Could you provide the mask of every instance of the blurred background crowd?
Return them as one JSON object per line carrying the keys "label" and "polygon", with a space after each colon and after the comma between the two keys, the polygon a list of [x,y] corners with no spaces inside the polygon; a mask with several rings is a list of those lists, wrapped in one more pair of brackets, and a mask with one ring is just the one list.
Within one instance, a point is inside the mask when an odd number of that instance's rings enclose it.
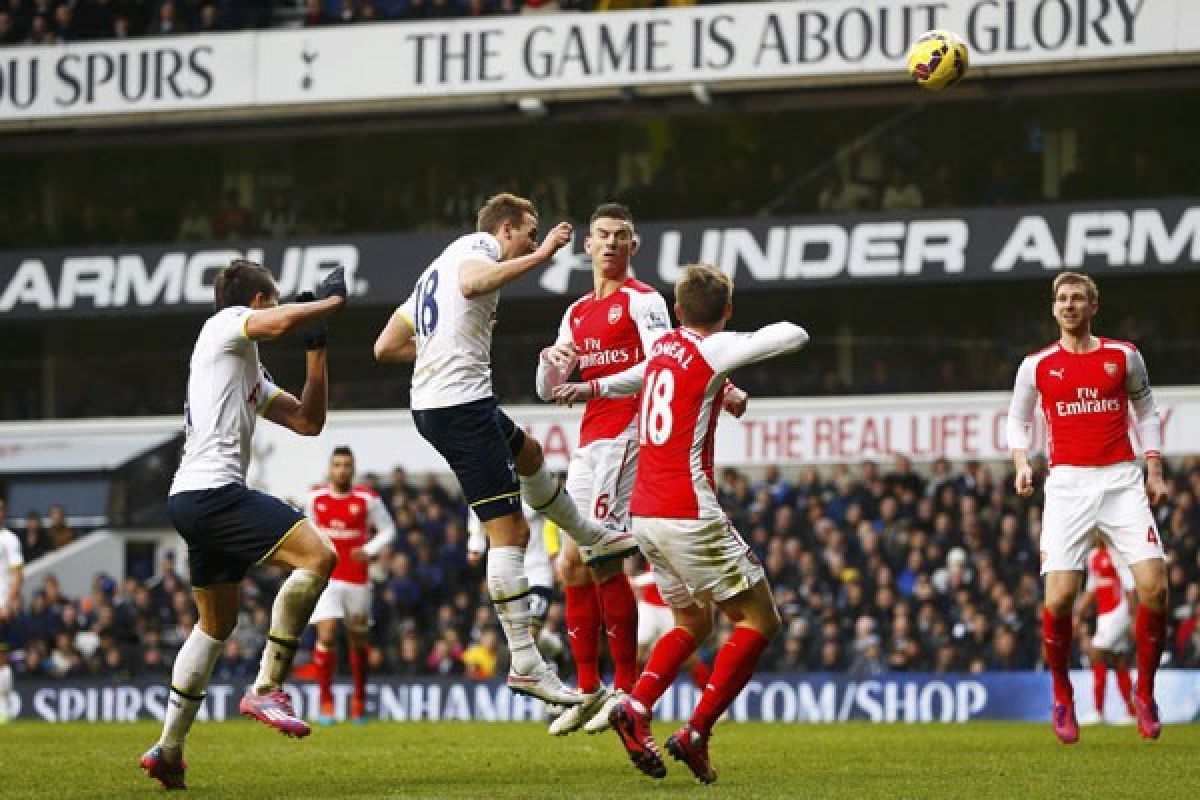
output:
{"label": "blurred background crowd", "polygon": [[[768,467],[759,478],[731,468],[719,472],[720,500],[767,569],[785,624],[764,660],[765,670],[846,672],[860,676],[909,671],[939,672],[1032,669],[1041,667],[1038,555],[1041,497],[1022,499],[1013,494],[1010,476],[990,465],[937,463],[921,472],[900,456],[891,465],[870,462],[827,469]],[[506,658],[482,581],[482,566],[467,554],[462,499],[432,479],[416,483],[399,468],[391,476],[368,476],[394,514],[399,534],[370,569],[375,590],[370,655],[373,671],[402,675],[465,675],[482,679],[504,671]],[[86,597],[65,597],[52,573],[39,580],[29,602],[6,621],[16,673],[27,678],[165,676],[196,618],[184,566],[167,558],[143,578],[131,577],[120,583],[99,574]],[[1170,501],[1156,510],[1167,552],[1172,608],[1166,663],[1179,667],[1200,667],[1200,459],[1188,457],[1170,469]],[[218,681],[253,676],[281,572],[256,569],[244,582],[239,623],[216,669]],[[542,640],[568,673],[561,604],[553,603]],[[1075,663],[1083,666],[1091,621],[1081,615]],[[704,649],[711,654],[727,631],[720,629]],[[645,568],[631,559],[631,574]],[[29,516],[21,540],[29,542]]]}

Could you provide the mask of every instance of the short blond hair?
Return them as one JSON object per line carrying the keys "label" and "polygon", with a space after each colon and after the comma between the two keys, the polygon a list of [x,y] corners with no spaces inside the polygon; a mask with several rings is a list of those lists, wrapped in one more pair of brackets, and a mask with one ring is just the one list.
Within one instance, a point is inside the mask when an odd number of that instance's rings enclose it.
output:
{"label": "short blond hair", "polygon": [[675,288],[675,295],[681,324],[710,327],[721,320],[732,298],[733,284],[729,277],[717,267],[709,264],[698,263],[685,266]]}
{"label": "short blond hair", "polygon": [[1068,271],[1058,274],[1055,278],[1052,285],[1052,298],[1056,297],[1060,287],[1065,284],[1079,284],[1085,287],[1088,299],[1093,304],[1098,303],[1099,295],[1098,289],[1093,279],[1089,276],[1078,272]]}
{"label": "short blond hair", "polygon": [[524,214],[530,214],[537,217],[536,206],[529,200],[510,193],[500,193],[488,199],[478,213],[477,220],[477,232],[495,233],[507,221],[517,226],[524,221]]}

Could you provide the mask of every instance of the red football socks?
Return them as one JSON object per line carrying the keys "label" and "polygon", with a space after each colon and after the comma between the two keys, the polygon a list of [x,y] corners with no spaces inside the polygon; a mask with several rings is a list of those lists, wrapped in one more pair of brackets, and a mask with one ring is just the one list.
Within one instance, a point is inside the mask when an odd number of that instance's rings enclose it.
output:
{"label": "red football socks", "polygon": [[691,669],[690,674],[694,685],[703,690],[709,681],[711,676],[711,670],[701,657],[697,656]]}
{"label": "red football socks", "polygon": [[324,706],[333,705],[332,683],[336,664],[336,655],[335,651],[328,650],[318,643],[313,648],[313,663],[317,669],[320,703]]}
{"label": "red football socks", "polygon": [[1139,605],[1137,609],[1135,628],[1136,658],[1138,671],[1137,690],[1138,698],[1144,702],[1149,703],[1153,701],[1155,674],[1161,658],[1165,639],[1166,617],[1165,612],[1151,610],[1144,605]]}
{"label": "red football socks", "polygon": [[1052,676],[1054,700],[1055,704],[1068,705],[1073,702],[1073,691],[1068,673],[1070,656],[1072,629],[1072,622],[1070,614],[1056,616],[1048,609],[1043,608],[1043,642],[1045,659]]}
{"label": "red football socks", "polygon": [[1093,680],[1093,691],[1095,708],[1098,715],[1103,715],[1104,702],[1105,698],[1107,680],[1108,668],[1106,664],[1101,662],[1092,664]]}
{"label": "red football socks", "polygon": [[728,640],[718,652],[712,671],[711,677],[690,720],[690,725],[703,736],[708,736],[715,722],[730,705],[749,681],[768,643],[768,639],[754,629],[743,626],[737,626]]}
{"label": "red football socks", "polygon": [[351,647],[349,655],[350,666],[353,680],[353,696],[356,708],[360,708],[365,701],[365,692],[368,658],[367,647],[365,646]]}
{"label": "red football socks", "polygon": [[629,692],[638,676],[637,651],[637,602],[628,577],[621,572],[599,583],[597,587],[610,654],[614,664],[615,673],[613,682],[614,688]]}
{"label": "red football socks", "polygon": [[1132,682],[1129,669],[1126,667],[1115,667],[1114,671],[1116,675],[1116,679],[1120,695],[1132,717],[1134,713],[1132,703]]}
{"label": "red football socks", "polygon": [[691,633],[680,627],[675,627],[659,639],[653,649],[646,665],[630,695],[644,706],[647,710],[651,710],[677,677],[683,663],[690,657],[697,647],[697,643]]}
{"label": "red football socks", "polygon": [[578,688],[585,692],[594,692],[600,687],[599,664],[599,639],[602,616],[602,611],[596,585],[590,581],[582,585],[565,587],[565,619],[570,647],[576,666]]}

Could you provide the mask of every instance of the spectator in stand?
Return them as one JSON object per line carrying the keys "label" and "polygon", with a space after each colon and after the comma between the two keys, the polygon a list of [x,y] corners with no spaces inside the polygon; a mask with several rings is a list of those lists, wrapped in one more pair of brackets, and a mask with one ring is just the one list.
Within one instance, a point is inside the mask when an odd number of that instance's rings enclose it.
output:
{"label": "spectator in stand", "polygon": [[198,241],[209,240],[213,238],[213,227],[209,216],[202,211],[198,202],[191,198],[186,206],[178,228],[177,239],[185,241],[193,240]]}
{"label": "spectator in stand", "polygon": [[188,32],[188,25],[178,17],[175,0],[162,0],[159,4],[153,20],[146,30],[147,35],[154,36],[174,35]]}
{"label": "spectator in stand", "polygon": [[54,504],[49,510],[49,521],[50,525],[47,533],[54,549],[59,549],[74,541],[76,537],[74,530],[68,525],[65,509],[61,504]]}
{"label": "spectator in stand", "polygon": [[131,37],[132,25],[129,14],[119,12],[113,15],[111,38],[117,40],[123,40]]}
{"label": "spectator in stand", "polygon": [[19,34],[16,24],[10,11],[0,8],[0,45],[5,45],[14,44],[20,41]]}
{"label": "spectator in stand", "polygon": [[263,213],[260,227],[263,234],[278,239],[287,239],[295,232],[297,217],[295,210],[288,201],[287,195],[281,189],[272,193],[267,207]]}
{"label": "spectator in stand", "polygon": [[224,203],[215,216],[213,222],[213,231],[217,239],[240,239],[249,236],[252,231],[253,225],[250,213],[242,206],[237,189],[228,189],[224,196]]}
{"label": "spectator in stand", "polygon": [[206,3],[200,7],[195,33],[211,33],[223,31],[226,27],[215,4],[211,3]]}
{"label": "spectator in stand", "polygon": [[497,632],[494,628],[487,628],[482,633],[479,639],[464,652],[462,658],[466,674],[470,678],[478,680],[487,680],[493,678],[496,674],[496,666],[499,659],[499,652],[500,644]]}
{"label": "spectator in stand", "polygon": [[881,203],[882,210],[889,211],[918,209],[922,207],[923,201],[921,190],[902,168],[896,167],[891,170],[889,178],[884,188]]}
{"label": "spectator in stand", "polygon": [[53,14],[54,22],[53,26],[55,34],[60,42],[74,42],[83,38],[82,31],[71,5],[64,3],[55,7]]}
{"label": "spectator in stand", "polygon": [[35,511],[30,511],[26,514],[22,542],[26,560],[31,562],[52,551],[54,546],[44,528],[41,515]]}
{"label": "spectator in stand", "polygon": [[303,27],[313,27],[327,24],[330,21],[323,8],[322,0],[306,0],[303,21]]}

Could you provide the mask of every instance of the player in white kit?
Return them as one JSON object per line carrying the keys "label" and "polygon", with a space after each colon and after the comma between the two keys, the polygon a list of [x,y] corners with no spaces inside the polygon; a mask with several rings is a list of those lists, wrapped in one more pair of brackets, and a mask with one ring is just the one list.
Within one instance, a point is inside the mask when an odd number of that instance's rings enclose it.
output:
{"label": "player in white kit", "polygon": [[[240,711],[288,735],[303,738],[311,728],[296,715],[283,685],[300,637],[336,563],[336,554],[298,510],[272,496],[247,488],[245,481],[257,415],[304,435],[318,435],[324,426],[327,402],[326,334],[323,320],[346,304],[347,288],[342,269],[333,270],[304,301],[279,305],[279,294],[271,273],[259,264],[238,258],[220,271],[214,282],[216,313],[204,323],[191,355],[185,408],[185,446],[166,504],[172,523],[188,543],[190,575],[199,618],[174,662],[162,737],[141,759],[140,766],[166,788],[185,788],[184,742],[201,704],[217,658],[237,622],[240,584],[247,571],[258,564],[292,568],[274,600],[268,637],[257,678],[240,701]],[[300,399],[274,385],[260,362],[257,341],[276,338],[300,330],[306,350],[306,379]]]}
{"label": "player in white kit", "polygon": [[6,502],[0,497],[0,723],[8,720],[11,691],[13,687],[13,672],[8,662],[9,636],[9,627],[21,608],[20,592],[23,580],[24,559],[19,537],[6,527]]}
{"label": "player in white kit", "polygon": [[[1135,629],[1138,678],[1133,700],[1139,731],[1144,738],[1158,739],[1161,729],[1152,687],[1165,640],[1167,585],[1164,551],[1151,507],[1167,495],[1160,457],[1161,427],[1142,356],[1132,343],[1093,336],[1090,323],[1098,310],[1098,291],[1090,276],[1064,271],[1052,283],[1052,312],[1060,328],[1060,341],[1026,357],[1018,369],[1007,424],[1007,436],[1016,470],[1015,487],[1020,496],[1033,494],[1033,475],[1028,456],[1034,412],[1039,402],[1048,427],[1050,473],[1046,480],[1040,567],[1045,579],[1043,641],[1046,661],[1053,678],[1052,728],[1062,743],[1075,743],[1079,735],[1069,675],[1073,608],[1094,537],[1097,533],[1132,571],[1139,601]],[[1132,413],[1146,460],[1145,483],[1129,437],[1129,418]]]}
{"label": "player in white kit", "polygon": [[748,335],[723,331],[732,311],[732,283],[724,273],[711,265],[688,265],[676,285],[676,311],[681,327],[659,338],[643,363],[622,373],[585,384],[563,384],[555,396],[570,403],[596,395],[604,397],[642,395],[638,418],[639,462],[630,508],[635,536],[652,569],[662,596],[671,607],[676,627],[658,641],[631,694],[616,705],[610,720],[635,766],[652,777],[662,778],[667,773],[650,728],[651,709],[712,629],[714,604],[735,626],[716,658],[710,679],[688,723],[667,740],[666,748],[704,784],[717,780],[707,752],[713,725],[750,679],[763,652],[781,624],[762,565],[726,517],[717,500],[713,470],[714,436],[729,371],[801,348],[809,341],[804,329],[787,322],[774,323]]}
{"label": "player in white kit", "polygon": [[518,428],[499,406],[492,390],[490,360],[492,326],[501,288],[550,260],[571,238],[571,225],[560,223],[537,245],[537,211],[528,200],[505,193],[491,198],[479,212],[476,232],[459,238],[422,272],[410,297],[394,313],[375,343],[375,356],[380,361],[414,361],[411,403],[416,429],[444,457],[458,479],[469,506],[483,523],[491,546],[487,558],[487,584],[513,658],[507,684],[513,690],[564,706],[584,702],[589,696],[567,689],[538,651],[532,635],[529,608],[530,585],[522,567],[530,529],[521,508],[522,494],[531,507],[554,521],[593,558],[628,550],[633,538],[626,532],[609,530],[580,514],[573,500],[545,466],[540,445]]}

